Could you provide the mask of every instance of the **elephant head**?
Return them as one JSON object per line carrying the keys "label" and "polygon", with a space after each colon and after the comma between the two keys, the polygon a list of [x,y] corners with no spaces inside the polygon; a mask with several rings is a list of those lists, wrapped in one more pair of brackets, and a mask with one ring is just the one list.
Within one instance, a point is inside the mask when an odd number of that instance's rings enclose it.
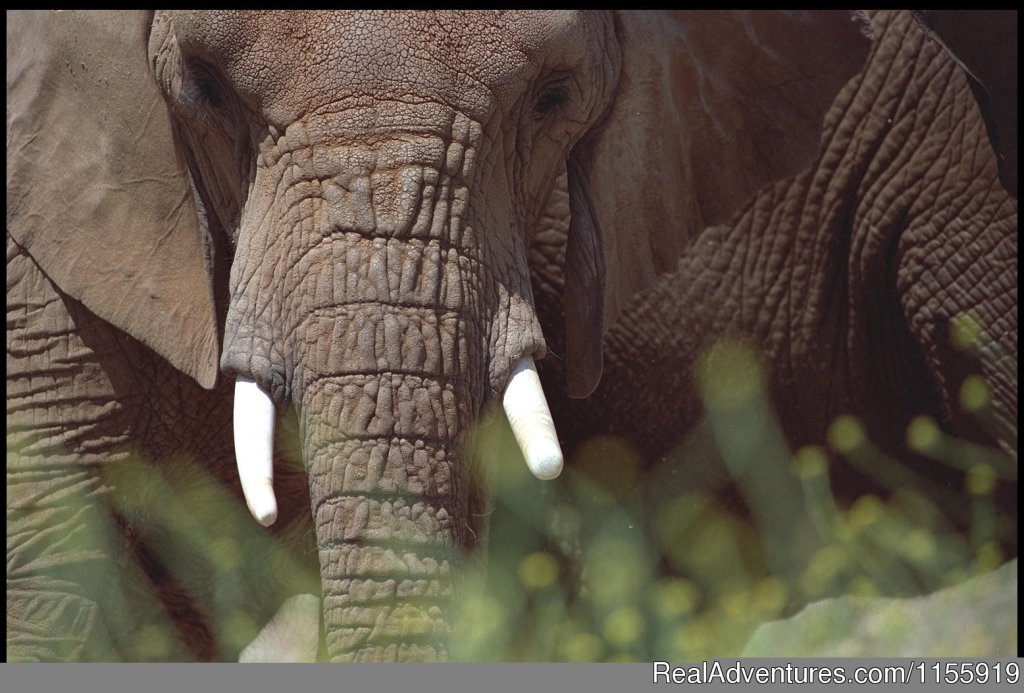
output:
{"label": "elephant head", "polygon": [[275,408],[297,408],[320,557],[328,654],[334,660],[444,659],[460,551],[475,542],[477,495],[463,450],[469,429],[487,403],[503,400],[528,464],[542,478],[558,474],[562,458],[533,366],[546,352],[529,279],[528,242],[543,229],[550,191],[561,174],[567,174],[571,217],[565,261],[565,356],[570,394],[585,397],[600,379],[603,331],[631,295],[667,266],[695,231],[725,218],[764,183],[799,170],[815,154],[821,118],[835,93],[861,65],[868,40],[848,12],[796,13],[356,12],[205,12],[21,17],[8,47],[8,230],[63,291],[152,349],[207,388],[221,377],[235,379],[236,447],[248,507],[263,524],[275,520],[270,426]]}

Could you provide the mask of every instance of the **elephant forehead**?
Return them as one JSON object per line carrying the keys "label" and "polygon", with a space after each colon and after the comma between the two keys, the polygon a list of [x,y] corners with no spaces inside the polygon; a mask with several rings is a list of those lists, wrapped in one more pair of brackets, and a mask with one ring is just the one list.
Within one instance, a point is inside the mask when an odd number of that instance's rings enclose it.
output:
{"label": "elephant forehead", "polygon": [[573,69],[589,55],[602,55],[591,45],[593,37],[604,37],[603,25],[597,19],[575,11],[352,11],[222,11],[178,13],[174,18],[175,35],[186,53],[218,65],[242,96],[269,115],[277,109],[279,119],[289,120],[286,111],[305,113],[349,96],[403,99],[436,99],[457,107],[471,115],[485,116],[499,100],[513,100],[541,69]]}

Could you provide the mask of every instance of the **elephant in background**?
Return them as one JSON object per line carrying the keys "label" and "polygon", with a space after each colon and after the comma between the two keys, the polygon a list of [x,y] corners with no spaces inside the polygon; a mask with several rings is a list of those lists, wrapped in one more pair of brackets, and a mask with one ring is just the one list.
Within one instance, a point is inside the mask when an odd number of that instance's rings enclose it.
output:
{"label": "elephant in background", "polygon": [[931,32],[932,36],[942,43],[965,71],[967,80],[980,108],[990,138],[997,155],[1000,178],[1007,190],[1017,198],[1017,10],[915,10],[911,15]]}
{"label": "elephant in background", "polygon": [[[807,171],[765,187],[727,224],[709,225],[688,244],[670,272],[636,295],[606,336],[604,378],[590,399],[575,401],[562,397],[557,360],[542,375],[569,460],[589,453],[581,446],[596,435],[611,434],[628,440],[651,471],[660,462],[679,471],[677,485],[723,489],[722,500],[743,504],[720,457],[695,458],[685,440],[706,434],[707,408],[697,395],[700,355],[722,338],[741,339],[761,352],[767,393],[790,450],[826,443],[831,424],[841,415],[857,416],[869,441],[889,457],[907,461],[917,478],[937,480],[952,498],[941,507],[962,529],[969,502],[963,489],[963,471],[943,465],[907,445],[908,426],[924,413],[947,434],[1001,449],[1017,462],[1017,201],[1001,128],[990,123],[1016,122],[1016,97],[1011,120],[989,112],[1009,91],[976,103],[977,88],[955,58],[906,12],[869,12],[874,41],[863,71],[842,89],[826,116],[820,155]],[[846,503],[880,487],[852,465],[837,461],[830,468],[832,491]],[[960,401],[963,384],[980,373],[989,394],[983,418],[966,411]],[[1003,517],[1016,517],[1015,472],[995,485]],[[976,34],[965,59],[987,63],[988,34]],[[1017,554],[1016,528],[1007,523],[1001,538],[1003,556]],[[546,301],[557,302],[557,277],[543,277]],[[605,464],[606,485],[625,483]],[[541,312],[553,321],[558,309],[547,305]],[[999,64],[1012,71],[1014,95],[1016,60]],[[557,249],[558,239],[552,234],[547,247]]]}
{"label": "elephant in background", "polygon": [[[501,401],[531,468],[540,478],[558,474],[562,458],[533,366],[558,339],[570,396],[587,396],[601,378],[603,337],[634,293],[649,286],[703,227],[724,221],[762,185],[799,171],[815,155],[821,118],[836,93],[861,65],[869,43],[860,20],[845,12],[451,12],[63,13],[8,14],[8,516],[8,657],[13,660],[134,659],[235,659],[244,645],[214,638],[211,607],[233,592],[258,628],[286,601],[270,554],[216,543],[203,560],[150,528],[156,514],[189,515],[169,506],[167,487],[183,489],[206,528],[237,522],[230,513],[203,516],[207,499],[226,489],[315,571],[323,606],[321,656],[335,661],[446,660],[461,561],[483,535],[486,497],[464,445],[484,409]],[[529,272],[546,258],[536,242],[565,227],[567,234],[560,271],[565,320],[557,336],[542,332]],[[152,593],[181,637],[181,645],[146,651],[118,619]],[[256,582],[224,584],[224,558],[255,568]],[[97,526],[113,529],[102,542],[85,530]],[[550,194],[556,180],[566,180],[565,196]]]}

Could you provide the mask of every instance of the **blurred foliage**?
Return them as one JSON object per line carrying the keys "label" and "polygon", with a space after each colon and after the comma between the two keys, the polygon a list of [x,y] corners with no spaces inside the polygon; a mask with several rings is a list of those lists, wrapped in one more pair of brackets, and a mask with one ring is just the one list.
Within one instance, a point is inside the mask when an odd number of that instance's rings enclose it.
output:
{"label": "blurred foliage", "polygon": [[[488,412],[472,436],[481,479],[492,492],[486,539],[467,561],[452,645],[453,658],[465,661],[691,661],[738,656],[759,624],[791,615],[807,603],[834,595],[917,596],[992,571],[1005,562],[1004,547],[1016,547],[1016,508],[996,502],[997,487],[1016,484],[1016,461],[1004,452],[948,436],[927,416],[912,420],[906,432],[908,449],[958,471],[962,484],[955,488],[939,484],[873,447],[859,419],[841,415],[830,428],[826,445],[789,450],[766,397],[764,371],[752,349],[732,341],[718,344],[700,360],[696,374],[708,417],[671,454],[651,465],[626,440],[602,435],[578,447],[557,482],[541,482],[529,475],[501,413]],[[108,466],[105,478],[119,523],[131,526],[145,547],[143,562],[165,566],[165,588],[186,597],[212,630],[214,656],[236,657],[288,595],[319,592],[319,575],[293,548],[309,543],[309,525],[298,522],[272,536],[250,519],[242,503],[199,466],[180,460],[173,481],[148,464],[130,458]],[[60,586],[64,570],[95,572],[71,582],[109,584],[110,604],[86,656],[91,659],[188,659],[183,641],[188,625],[172,624],[113,520],[93,507],[90,493],[71,487],[63,513],[78,518],[64,545],[99,558],[70,566],[48,565],[43,558],[27,561],[26,576],[36,569]],[[830,483],[830,466],[839,463],[855,468],[882,490],[850,499],[837,498]],[[959,400],[965,411],[989,422],[990,393],[984,380],[973,376],[964,381]],[[955,338],[968,351],[980,337],[976,326],[965,322]],[[8,512],[8,531],[31,521]],[[297,454],[297,440],[281,443]]]}
{"label": "blurred foliage", "polygon": [[[758,625],[793,615],[807,604],[836,595],[914,597],[996,570],[1016,546],[1017,505],[996,502],[996,485],[1016,489],[1016,460],[1005,452],[948,436],[929,417],[914,418],[907,430],[907,449],[959,472],[960,487],[950,487],[874,447],[860,419],[840,415],[829,429],[826,445],[789,450],[764,392],[765,376],[754,350],[730,340],[717,344],[700,360],[696,373],[708,418],[671,455],[649,468],[626,440],[603,435],[580,446],[556,483],[531,478],[508,432],[499,423],[482,425],[478,446],[494,496],[488,546],[469,581],[473,597],[465,600],[454,647],[456,659],[480,661],[699,661],[714,657],[738,657]],[[853,498],[837,498],[830,480],[830,465],[849,465],[879,489]],[[982,377],[966,378],[958,399],[966,413],[985,418],[992,397]],[[958,323],[960,346],[969,351],[982,333],[967,320]],[[770,654],[771,638],[762,638],[760,656]],[[913,599],[896,599],[886,604],[915,604]],[[1002,644],[1006,633],[992,635]]]}
{"label": "blurred foliage", "polygon": [[769,622],[759,626],[743,651],[743,657],[779,656],[794,657],[970,657],[1015,656],[1017,652],[1017,563],[1015,559],[994,571],[921,597],[900,599],[856,596],[843,596],[815,602],[789,619]]}
{"label": "blurred foliage", "polygon": [[[25,643],[8,641],[8,660],[32,659],[39,653],[47,659],[63,651],[63,657],[93,661],[189,661],[197,657],[187,643],[204,643],[200,659],[236,658],[240,650],[253,640],[287,596],[320,591],[319,574],[295,554],[295,532],[306,532],[302,523],[280,528],[274,537],[252,520],[243,502],[200,465],[186,458],[166,460],[158,467],[130,454],[120,454],[102,467],[99,479],[85,474],[78,465],[55,462],[45,471],[69,489],[19,510],[7,509],[8,536],[27,530],[41,537],[19,545],[14,569],[8,554],[8,603],[23,583],[43,596],[28,605],[33,614]],[[54,633],[69,640],[63,648],[53,646]],[[18,451],[8,448],[8,472]],[[90,633],[83,646],[78,642],[83,632]]]}

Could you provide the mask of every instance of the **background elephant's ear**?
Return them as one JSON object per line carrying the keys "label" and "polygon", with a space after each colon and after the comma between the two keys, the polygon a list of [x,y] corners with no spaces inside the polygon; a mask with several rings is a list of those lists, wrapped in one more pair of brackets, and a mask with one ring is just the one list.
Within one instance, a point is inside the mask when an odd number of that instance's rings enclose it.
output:
{"label": "background elephant's ear", "polygon": [[146,12],[9,12],[7,26],[7,228],[15,243],[30,255],[62,292],[82,302],[88,309],[149,346],[206,387],[213,387],[217,374],[219,348],[211,278],[187,170],[175,145],[169,113],[148,68],[148,35],[152,17]]}
{"label": "background elephant's ear", "polygon": [[616,95],[601,132],[589,142],[590,188],[597,220],[603,230],[607,264],[605,324],[610,326],[625,303],[663,272],[674,269],[686,245],[706,226],[727,221],[753,193],[769,182],[801,171],[816,156],[823,117],[838,91],[863,65],[870,41],[865,20],[846,11],[675,11],[671,12],[619,12],[614,29],[621,48],[621,72]]}
{"label": "background elephant's ear", "polygon": [[1017,10],[916,10],[911,13],[946,49],[964,70],[985,122],[987,131],[998,161],[1000,180],[1013,196],[1017,198],[1017,113],[1018,105],[1017,14]]}

